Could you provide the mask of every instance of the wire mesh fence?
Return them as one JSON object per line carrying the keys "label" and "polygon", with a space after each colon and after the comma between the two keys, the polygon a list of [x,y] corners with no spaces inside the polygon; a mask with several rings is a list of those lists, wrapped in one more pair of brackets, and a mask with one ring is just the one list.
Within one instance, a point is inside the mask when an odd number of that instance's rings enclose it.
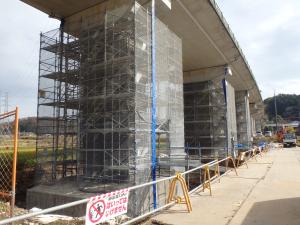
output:
{"label": "wire mesh fence", "polygon": [[0,114],[0,199],[3,202],[8,202],[10,206],[6,208],[7,204],[1,204],[1,214],[6,215],[13,216],[14,212],[15,197],[16,175],[17,154],[18,138],[18,107],[16,110],[2,114]]}

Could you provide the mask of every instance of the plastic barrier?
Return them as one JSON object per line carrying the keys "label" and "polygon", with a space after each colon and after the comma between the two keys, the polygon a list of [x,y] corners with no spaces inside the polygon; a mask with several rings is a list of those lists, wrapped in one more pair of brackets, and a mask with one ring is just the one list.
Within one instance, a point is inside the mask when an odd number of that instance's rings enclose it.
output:
{"label": "plastic barrier", "polygon": [[[186,182],[182,175],[179,173],[178,172],[176,176],[172,181],[170,187],[167,203],[169,203],[175,200],[176,203],[181,204],[186,204],[189,214],[192,210],[192,206],[191,204],[189,195],[187,185],[186,187]],[[182,191],[184,195],[185,201],[183,202],[181,197],[180,196],[174,197],[175,190],[177,181],[180,183],[182,190]]]}
{"label": "plastic barrier", "polygon": [[205,189],[209,189],[210,193],[210,196],[212,196],[211,183],[210,171],[209,166],[205,166],[204,171],[204,178],[203,187],[203,191],[204,193]]}
{"label": "plastic barrier", "polygon": [[[215,166],[215,169],[214,174],[216,177],[220,177],[220,167],[218,162]],[[220,184],[220,180],[219,178],[219,182]]]}
{"label": "plastic barrier", "polygon": [[[233,156],[230,156],[226,158],[226,172],[228,169],[228,160],[232,162],[234,169],[235,172],[237,176],[238,176],[238,175],[235,162],[233,158],[231,157]],[[221,161],[223,161],[222,159]]]}
{"label": "plastic barrier", "polygon": [[244,161],[243,165],[244,163],[248,169],[249,168],[247,163],[246,156],[246,152],[239,152],[237,160],[237,167],[241,166],[240,165],[240,162],[243,161]]}

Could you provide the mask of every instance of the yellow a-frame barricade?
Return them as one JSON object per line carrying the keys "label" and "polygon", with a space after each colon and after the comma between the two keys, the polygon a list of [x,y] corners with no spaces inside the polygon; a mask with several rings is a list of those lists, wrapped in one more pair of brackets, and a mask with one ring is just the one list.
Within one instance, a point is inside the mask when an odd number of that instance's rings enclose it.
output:
{"label": "yellow a-frame barricade", "polygon": [[[183,177],[181,173],[177,173],[176,177],[171,181],[170,189],[167,201],[169,204],[170,202],[175,200],[177,204],[186,204],[188,212],[191,212],[192,210],[192,206],[191,204],[189,195],[188,190],[185,179]],[[177,181],[179,181],[181,187],[184,195],[185,201],[182,201],[182,198],[179,196],[175,197],[174,195]]]}

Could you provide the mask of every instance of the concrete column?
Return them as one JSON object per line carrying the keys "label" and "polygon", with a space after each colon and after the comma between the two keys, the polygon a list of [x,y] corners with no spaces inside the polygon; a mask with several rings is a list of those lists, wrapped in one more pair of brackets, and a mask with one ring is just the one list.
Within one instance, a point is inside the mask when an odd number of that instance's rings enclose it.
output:
{"label": "concrete column", "polygon": [[255,121],[252,115],[251,117],[251,126],[252,130],[251,128],[252,132],[252,136],[253,138],[256,134],[256,130]]}
{"label": "concrete column", "polygon": [[236,99],[237,129],[237,140],[238,144],[242,144],[243,146],[247,147],[250,145],[252,133],[251,128],[250,108],[249,103],[248,91],[244,90],[242,91],[236,91],[235,95]]}
{"label": "concrete column", "polygon": [[252,103],[252,105],[250,102],[250,112],[251,120],[252,136],[254,137],[256,136],[257,126],[256,128],[256,123],[255,119],[256,121],[257,111],[257,105]]}
{"label": "concrete column", "polygon": [[[200,146],[205,149],[205,147],[212,147],[218,149],[214,151],[211,150],[203,151],[204,154],[222,157],[227,155],[226,147],[232,150],[237,139],[236,113],[235,102],[235,93],[234,88],[227,80],[226,85],[226,96],[227,104],[225,104],[225,95],[222,80],[224,79],[225,71],[225,67],[221,66],[219,67],[207,68],[188,72],[184,72],[184,80],[185,86],[184,90],[185,96],[185,118],[186,142],[193,145]],[[234,155],[233,151],[228,153]]]}

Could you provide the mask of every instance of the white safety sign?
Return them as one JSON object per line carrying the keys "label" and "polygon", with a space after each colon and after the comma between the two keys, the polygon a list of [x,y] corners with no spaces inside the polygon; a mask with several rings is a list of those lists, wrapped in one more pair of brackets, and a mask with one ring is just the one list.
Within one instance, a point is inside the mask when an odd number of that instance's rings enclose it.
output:
{"label": "white safety sign", "polygon": [[93,225],[97,224],[102,223],[108,220],[127,213],[127,209],[129,196],[129,190],[127,189],[124,189],[109,193],[108,193],[93,197],[92,196],[87,204],[86,213],[86,225]]}

